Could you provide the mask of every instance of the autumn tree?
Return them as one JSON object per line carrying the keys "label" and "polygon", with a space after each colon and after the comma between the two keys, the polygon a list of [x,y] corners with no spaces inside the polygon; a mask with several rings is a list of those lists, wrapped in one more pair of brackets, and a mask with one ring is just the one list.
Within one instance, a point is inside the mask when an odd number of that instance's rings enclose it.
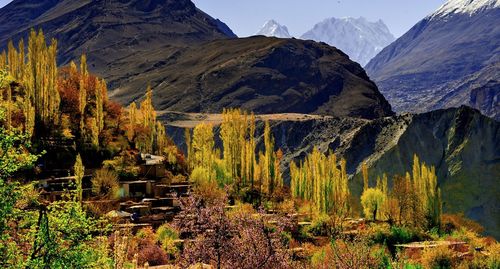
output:
{"label": "autumn tree", "polygon": [[368,168],[366,162],[363,162],[362,165],[362,170],[363,184],[363,190],[366,191],[369,187],[369,181]]}
{"label": "autumn tree", "polygon": [[190,159],[191,165],[189,166],[194,167],[192,174],[192,179],[196,181],[201,180],[205,182],[197,182],[200,183],[209,183],[215,180],[214,168],[215,166],[215,159],[218,157],[215,151],[214,146],[215,145],[214,140],[213,127],[209,124],[205,123],[198,125],[194,128],[193,133],[191,148],[192,148]]}
{"label": "autumn tree", "polygon": [[439,226],[442,212],[441,191],[437,184],[437,178],[434,167],[428,167],[425,163],[421,163],[416,153],[414,156],[413,166],[412,181],[414,190],[420,202],[421,208],[426,218],[428,227],[434,227]]}
{"label": "autumn tree", "polygon": [[49,46],[46,43],[45,36],[41,30],[37,33],[33,28],[29,34],[28,45],[28,51],[26,55],[25,50],[25,45],[23,39],[19,42],[17,50],[12,41],[8,43],[6,54],[5,51],[0,58],[0,65],[4,67],[14,79],[22,84],[24,89],[24,102],[25,130],[32,135],[36,124],[47,127],[51,127],[58,123],[60,98],[58,90],[57,79],[58,70],[56,62],[57,46],[57,42],[54,38]]}
{"label": "autumn tree", "polygon": [[279,169],[279,159],[275,150],[274,138],[271,133],[270,123],[266,120],[264,130],[264,145],[265,151],[259,154],[260,174],[262,183],[261,184],[261,191],[268,194],[273,194],[274,190],[279,187],[283,186],[283,181],[282,176]]}
{"label": "autumn tree", "polygon": [[57,65],[56,61],[57,51],[57,41],[52,39],[50,47],[46,45],[45,37],[43,31],[39,30],[38,34],[33,30],[31,30],[28,42],[28,52],[26,65],[27,69],[25,76],[22,81],[29,93],[28,98],[34,97],[35,113],[35,118],[38,118],[40,122],[47,126],[56,123],[58,119],[58,114],[60,99],[59,93],[57,87]]}
{"label": "autumn tree", "polygon": [[[418,228],[426,228],[439,227],[442,212],[441,191],[437,184],[437,178],[434,167],[428,167],[425,163],[421,163],[417,155],[414,155],[412,169],[412,173],[407,172],[405,176],[395,176],[393,182],[393,187],[389,194],[389,203],[386,209],[389,220],[401,224]],[[381,180],[382,190],[387,190],[386,178]]]}
{"label": "autumn tree", "polygon": [[193,169],[192,164],[191,158],[193,150],[192,146],[191,137],[191,132],[189,128],[185,128],[185,130],[184,134],[186,146],[187,152],[187,157],[188,169]]}
{"label": "autumn tree", "polygon": [[133,141],[133,140],[135,136],[135,130],[137,122],[137,107],[135,102],[132,102],[129,106],[128,111],[129,117],[128,115],[129,123],[127,130],[127,136],[129,140],[129,141]]}
{"label": "autumn tree", "polygon": [[317,210],[324,213],[332,213],[338,216],[345,216],[348,210],[348,201],[350,194],[348,186],[348,179],[346,169],[346,163],[344,159],[338,162],[336,156],[332,153],[325,155],[316,148],[298,165],[294,162],[291,163],[290,168],[291,186],[292,196],[312,202]]}
{"label": "autumn tree", "polygon": [[74,170],[75,177],[76,191],[76,201],[82,202],[83,200],[83,186],[82,186],[85,169],[80,155],[78,154],[73,168]]}
{"label": "autumn tree", "polygon": [[221,126],[220,137],[223,143],[223,161],[226,169],[230,177],[238,179],[238,188],[247,187],[254,187],[256,176],[255,172],[256,158],[256,148],[255,135],[256,129],[255,124],[255,115],[242,111],[239,109],[225,109],[222,114],[223,120]]}
{"label": "autumn tree", "polygon": [[371,219],[373,220],[377,220],[377,214],[380,209],[384,203],[386,199],[386,197],[382,191],[376,188],[369,188],[365,191],[364,191],[361,197],[361,202],[366,217]]}

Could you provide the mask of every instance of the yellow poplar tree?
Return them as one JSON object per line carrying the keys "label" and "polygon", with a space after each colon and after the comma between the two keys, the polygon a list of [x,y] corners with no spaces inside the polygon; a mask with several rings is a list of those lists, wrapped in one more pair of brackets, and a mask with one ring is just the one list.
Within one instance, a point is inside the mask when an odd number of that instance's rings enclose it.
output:
{"label": "yellow poplar tree", "polygon": [[75,181],[77,190],[76,191],[76,197],[77,201],[81,202],[83,198],[83,190],[82,183],[84,175],[85,169],[80,154],[78,154],[74,165]]}
{"label": "yellow poplar tree", "polygon": [[346,162],[342,158],[339,168],[336,156],[332,153],[325,155],[316,148],[298,165],[293,161],[290,166],[291,188],[293,198],[298,198],[312,202],[318,212],[326,213],[330,213],[340,217],[345,216],[348,210],[348,201],[350,194],[348,186],[348,180],[346,168]]}
{"label": "yellow poplar tree", "polygon": [[127,137],[131,142],[134,138],[135,134],[135,128],[137,121],[137,107],[135,102],[132,102],[129,106],[128,112],[129,114],[129,125],[127,131]]}

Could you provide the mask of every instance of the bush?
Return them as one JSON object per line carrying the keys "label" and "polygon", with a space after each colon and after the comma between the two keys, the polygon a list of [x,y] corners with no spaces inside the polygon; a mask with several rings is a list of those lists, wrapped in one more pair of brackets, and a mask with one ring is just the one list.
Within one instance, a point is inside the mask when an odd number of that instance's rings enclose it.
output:
{"label": "bush", "polygon": [[175,245],[175,240],[179,239],[179,234],[177,230],[171,226],[167,224],[164,224],[157,229],[156,234],[157,240],[161,245],[163,249],[167,254],[172,255],[176,255],[179,250],[176,244]]}
{"label": "bush", "polygon": [[392,226],[388,229],[382,226],[374,226],[372,233],[369,237],[373,243],[380,244],[385,244],[388,248],[393,256],[396,254],[396,249],[395,245],[408,243],[416,241],[421,241],[424,239],[423,236],[416,231],[406,227]]}
{"label": "bush", "polygon": [[445,246],[446,247],[429,248],[425,250],[422,255],[422,263],[425,268],[434,269],[441,269],[454,268],[457,264],[457,260],[452,250]]}
{"label": "bush", "polygon": [[120,189],[118,181],[118,175],[114,172],[110,170],[106,169],[98,169],[95,173],[91,180],[92,184],[92,191],[94,194],[103,198],[118,198]]}
{"label": "bush", "polygon": [[363,269],[380,268],[383,263],[380,257],[373,256],[373,250],[365,239],[361,238],[354,238],[353,240],[349,239],[339,239],[329,245],[320,248],[314,252],[311,257],[311,268],[332,268],[347,269],[356,268]]}
{"label": "bush", "polygon": [[167,258],[167,254],[158,244],[157,237],[151,228],[145,228],[138,231],[136,235],[132,239],[130,246],[128,250],[128,254],[129,260],[132,260],[135,254],[137,254],[137,258],[138,264],[143,264],[146,262],[148,262],[150,266],[163,265],[168,262]]}
{"label": "bush", "polygon": [[463,213],[459,214],[444,214],[442,217],[442,226],[445,233],[450,234],[455,231],[460,230],[460,228],[464,228],[471,231],[479,234],[483,232],[484,228],[478,223],[465,217]]}
{"label": "bush", "polygon": [[326,236],[330,235],[332,227],[330,227],[330,218],[327,214],[322,214],[315,218],[314,218],[311,225],[307,230],[309,233],[315,236]]}

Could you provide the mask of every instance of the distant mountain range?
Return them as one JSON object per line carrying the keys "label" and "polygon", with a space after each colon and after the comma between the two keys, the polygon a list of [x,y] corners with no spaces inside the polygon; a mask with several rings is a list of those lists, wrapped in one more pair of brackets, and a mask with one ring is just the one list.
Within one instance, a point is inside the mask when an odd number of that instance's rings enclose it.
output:
{"label": "distant mountain range", "polygon": [[292,37],[289,33],[287,27],[279,24],[279,23],[274,20],[268,20],[256,34],[257,35],[263,35],[269,37],[287,38],[291,38]]}
{"label": "distant mountain range", "polygon": [[308,39],[326,43],[336,47],[349,55],[351,59],[359,63],[363,66],[365,65],[384,48],[395,40],[394,37],[382,20],[375,22],[370,22],[361,16],[360,18],[329,18],[317,24],[310,30],[301,36],[302,39]]}
{"label": "distant mountain range", "polygon": [[[342,19],[330,18],[325,20],[317,24],[310,30],[303,34],[300,38],[306,40],[313,40],[319,42],[324,42],[341,50],[348,55],[353,60],[364,66],[385,47],[394,41],[394,37],[382,20],[375,22],[370,22],[361,16],[360,18],[340,18]],[[286,26],[280,24],[274,20],[269,20],[263,26],[257,34],[271,37],[286,38],[292,38]]]}
{"label": "distant mountain range", "polygon": [[454,107],[464,104],[478,109],[483,113],[498,120],[500,116],[500,0],[450,0],[437,10],[418,23],[399,39],[387,47],[366,66],[367,71],[377,83],[386,97],[397,111],[423,112],[441,108]]}

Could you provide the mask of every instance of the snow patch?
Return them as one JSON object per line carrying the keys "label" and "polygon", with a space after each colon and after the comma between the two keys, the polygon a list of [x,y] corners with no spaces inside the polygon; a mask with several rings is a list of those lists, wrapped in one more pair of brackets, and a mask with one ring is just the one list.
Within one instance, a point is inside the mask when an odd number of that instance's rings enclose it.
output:
{"label": "snow patch", "polygon": [[256,35],[262,35],[270,37],[286,38],[290,38],[293,37],[289,34],[288,29],[286,26],[280,24],[274,20],[268,20],[262,27]]}
{"label": "snow patch", "polygon": [[500,7],[500,0],[448,0],[445,4],[440,7],[437,11],[430,15],[431,18],[438,17],[444,17],[451,14],[467,14],[472,15],[476,13],[480,12],[484,10],[498,8]]}

